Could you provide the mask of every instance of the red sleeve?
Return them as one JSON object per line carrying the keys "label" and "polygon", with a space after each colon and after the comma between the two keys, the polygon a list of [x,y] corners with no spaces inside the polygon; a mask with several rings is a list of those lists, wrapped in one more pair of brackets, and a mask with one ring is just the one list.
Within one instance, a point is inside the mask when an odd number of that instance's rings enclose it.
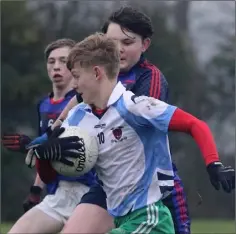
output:
{"label": "red sleeve", "polygon": [[46,160],[40,160],[36,159],[36,166],[37,172],[39,175],[41,180],[46,184],[50,183],[56,179],[57,173],[52,167],[50,161]]}
{"label": "red sleeve", "polygon": [[199,147],[204,159],[206,165],[216,161],[220,161],[219,158],[215,142],[211,132],[209,128],[206,123],[200,120],[188,113],[187,113],[180,109],[176,109],[169,124],[169,130],[172,131],[178,131],[187,133],[191,135],[194,139]]}

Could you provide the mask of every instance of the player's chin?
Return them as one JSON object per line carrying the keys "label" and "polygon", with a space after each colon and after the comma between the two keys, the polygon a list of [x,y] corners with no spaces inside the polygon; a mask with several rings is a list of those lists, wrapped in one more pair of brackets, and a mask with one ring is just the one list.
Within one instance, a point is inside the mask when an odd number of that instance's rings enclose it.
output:
{"label": "player's chin", "polygon": [[129,65],[127,63],[123,62],[124,63],[120,63],[120,70],[121,72],[125,72],[129,71]]}
{"label": "player's chin", "polygon": [[60,88],[61,89],[65,87],[66,85],[64,81],[55,81],[57,82],[53,82],[53,83],[56,88]]}

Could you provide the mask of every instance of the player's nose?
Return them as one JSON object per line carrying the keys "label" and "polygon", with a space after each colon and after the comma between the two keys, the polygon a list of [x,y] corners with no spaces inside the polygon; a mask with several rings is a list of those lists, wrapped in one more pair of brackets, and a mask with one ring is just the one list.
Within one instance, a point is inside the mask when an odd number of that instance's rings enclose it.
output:
{"label": "player's nose", "polygon": [[55,71],[61,70],[60,69],[60,63],[57,61],[56,61],[53,68],[54,70]]}

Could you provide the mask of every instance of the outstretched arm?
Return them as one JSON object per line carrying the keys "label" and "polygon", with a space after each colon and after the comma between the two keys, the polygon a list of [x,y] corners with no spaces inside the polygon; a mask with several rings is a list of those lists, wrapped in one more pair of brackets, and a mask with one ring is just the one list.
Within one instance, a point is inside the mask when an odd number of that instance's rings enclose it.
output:
{"label": "outstretched arm", "polygon": [[235,187],[235,172],[233,168],[229,167],[224,167],[219,158],[215,142],[212,134],[209,128],[206,123],[189,114],[178,108],[177,108],[174,113],[170,121],[169,126],[169,131],[175,131],[184,132],[190,134],[198,145],[201,152],[203,156],[212,185],[219,191],[221,185],[223,189],[227,192],[231,192]]}
{"label": "outstretched arm", "polygon": [[177,108],[172,117],[169,124],[169,130],[172,131],[184,132],[190,134],[196,142],[200,149],[204,159],[206,165],[208,165],[213,162],[219,161],[219,158],[215,142],[211,132],[209,128],[206,123],[202,121],[188,113],[178,108]]}

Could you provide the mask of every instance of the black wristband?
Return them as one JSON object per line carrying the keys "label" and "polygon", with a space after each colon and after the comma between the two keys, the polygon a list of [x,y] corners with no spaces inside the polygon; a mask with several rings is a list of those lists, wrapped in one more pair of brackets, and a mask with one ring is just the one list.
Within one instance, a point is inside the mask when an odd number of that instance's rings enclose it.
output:
{"label": "black wristband", "polygon": [[38,186],[34,186],[34,185],[30,187],[30,193],[37,195],[40,195],[42,190],[42,188]]}

